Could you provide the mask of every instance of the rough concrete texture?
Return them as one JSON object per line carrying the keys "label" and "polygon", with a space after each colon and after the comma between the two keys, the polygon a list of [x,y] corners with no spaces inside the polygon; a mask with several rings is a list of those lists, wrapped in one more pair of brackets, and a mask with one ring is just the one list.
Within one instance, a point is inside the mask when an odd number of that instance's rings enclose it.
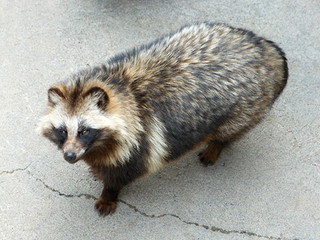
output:
{"label": "rough concrete texture", "polygon": [[[184,239],[259,240],[266,239],[315,240],[320,239],[320,117],[320,37],[320,0],[267,1],[253,0],[234,1],[186,0],[177,1],[131,0],[10,1],[0,0],[0,91],[1,111],[0,152],[0,239]],[[107,57],[139,44],[146,43],[187,23],[203,20],[228,23],[235,26],[249,29],[278,43],[286,53],[289,61],[290,77],[287,87],[272,111],[260,125],[243,138],[226,149],[214,167],[202,168],[193,152],[178,162],[174,163],[156,174],[139,180],[122,191],[117,212],[113,216],[101,218],[94,212],[93,205],[103,185],[92,177],[84,163],[69,165],[51,143],[36,135],[35,130],[37,122],[45,108],[47,87],[85,66],[103,62]]]}

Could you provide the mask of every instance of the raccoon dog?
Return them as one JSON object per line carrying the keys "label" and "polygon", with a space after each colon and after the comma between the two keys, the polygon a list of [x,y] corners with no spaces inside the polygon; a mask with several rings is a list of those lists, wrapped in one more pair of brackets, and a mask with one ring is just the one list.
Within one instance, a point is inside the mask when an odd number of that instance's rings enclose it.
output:
{"label": "raccoon dog", "polygon": [[118,194],[121,188],[139,177],[153,172],[203,143],[207,143],[207,148],[199,154],[200,160],[204,166],[214,164],[224,146],[242,135],[263,118],[286,85],[288,73],[285,55],[273,42],[257,36],[250,31],[234,28],[224,24],[200,23],[187,26],[174,33],[165,36],[147,44],[115,56],[102,65],[82,71],[65,81],[52,86],[48,91],[48,107],[46,115],[40,120],[39,129],[42,134],[56,144],[62,150],[65,159],[70,163],[74,163],[81,159],[89,165],[93,173],[104,182],[104,186],[101,196],[95,203],[95,207],[100,215],[105,216],[112,213],[116,210]]}

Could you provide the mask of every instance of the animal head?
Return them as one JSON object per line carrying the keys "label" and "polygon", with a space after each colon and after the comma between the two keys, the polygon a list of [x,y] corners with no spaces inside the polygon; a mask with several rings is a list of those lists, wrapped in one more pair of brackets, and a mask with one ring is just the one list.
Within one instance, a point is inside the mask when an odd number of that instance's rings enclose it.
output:
{"label": "animal head", "polygon": [[64,158],[70,163],[74,163],[81,159],[94,155],[102,157],[106,164],[112,164],[116,165],[118,161],[125,161],[130,154],[130,148],[137,144],[137,139],[133,138],[136,128],[130,130],[128,126],[128,122],[123,114],[123,104],[119,104],[118,97],[100,81],[75,81],[73,80],[68,82],[56,85],[52,87],[48,90],[48,105],[47,112],[40,122],[38,129],[39,132],[57,145],[62,150]]}

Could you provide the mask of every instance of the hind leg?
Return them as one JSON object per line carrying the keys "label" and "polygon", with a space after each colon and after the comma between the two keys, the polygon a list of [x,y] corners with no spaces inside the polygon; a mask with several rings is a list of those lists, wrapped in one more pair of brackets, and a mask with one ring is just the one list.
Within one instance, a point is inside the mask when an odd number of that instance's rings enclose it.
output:
{"label": "hind leg", "polygon": [[218,159],[223,148],[226,144],[227,143],[224,143],[216,141],[211,141],[210,143],[209,141],[207,148],[198,155],[201,163],[206,167],[210,165],[214,165],[214,164],[217,160]]}

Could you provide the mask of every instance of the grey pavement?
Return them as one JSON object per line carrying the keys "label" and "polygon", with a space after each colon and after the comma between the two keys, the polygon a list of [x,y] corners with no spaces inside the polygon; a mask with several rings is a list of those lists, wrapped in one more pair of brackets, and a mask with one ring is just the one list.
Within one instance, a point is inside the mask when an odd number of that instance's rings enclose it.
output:
{"label": "grey pavement", "polygon": [[[10,1],[0,0],[0,140],[0,239],[179,239],[255,240],[276,239],[320,240],[320,26],[320,0],[273,0],[267,1],[241,0],[204,0],[158,1],[128,0]],[[47,90],[50,85],[89,65],[100,63],[114,54],[152,40],[185,24],[203,20],[226,23],[251,30],[278,43],[286,53],[289,62],[290,78],[286,89],[264,121],[246,136],[226,149],[214,167],[204,168],[200,165],[195,152],[172,164],[154,175],[140,179],[122,190],[117,211],[112,217],[100,218],[93,209],[94,202],[101,192],[102,184],[91,176],[85,163],[69,165],[53,145],[35,133],[37,123],[45,108]]]}

